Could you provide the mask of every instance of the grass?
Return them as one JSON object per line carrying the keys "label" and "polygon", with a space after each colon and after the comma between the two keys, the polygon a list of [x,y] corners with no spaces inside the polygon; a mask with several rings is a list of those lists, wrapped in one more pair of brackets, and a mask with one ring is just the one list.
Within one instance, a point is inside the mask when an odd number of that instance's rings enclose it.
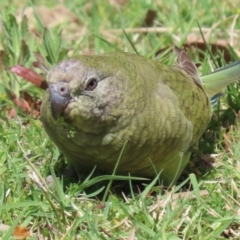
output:
{"label": "grass", "polygon": [[[32,8],[32,2],[19,3],[11,0],[11,7],[6,8],[0,2],[1,8],[2,30],[0,34],[1,43],[0,64],[1,68],[0,105],[0,233],[1,239],[15,239],[19,233],[23,240],[25,232],[30,234],[27,239],[162,239],[170,240],[185,239],[240,239],[240,151],[239,108],[240,110],[238,83],[232,84],[215,107],[213,119],[200,142],[201,153],[192,158],[210,160],[209,153],[214,160],[212,169],[192,163],[191,174],[184,177],[176,186],[167,189],[158,184],[158,178],[147,181],[134,181],[127,176],[123,178],[117,175],[101,176],[93,175],[75,182],[65,183],[64,179],[56,177],[54,169],[60,168],[64,158],[46,135],[38,117],[34,117],[33,112],[24,113],[21,109],[16,108],[9,96],[10,92],[19,97],[23,91],[28,92],[36,102],[43,96],[44,92],[11,72],[9,68],[16,65],[23,65],[29,68],[35,59],[34,52],[42,54],[46,59],[46,65],[50,67],[68,56],[91,52],[98,53],[120,50],[131,52],[137,52],[141,55],[152,58],[156,58],[163,63],[170,64],[174,62],[175,56],[165,53],[155,56],[158,50],[175,45],[179,46],[191,39],[201,38],[198,22],[207,43],[219,43],[220,39],[230,50],[232,59],[236,59],[238,53],[240,24],[239,19],[240,7],[232,1],[225,0],[220,4],[216,1],[208,0],[187,2],[182,0],[174,1],[142,1],[125,1],[124,5],[110,4],[106,1],[66,1],[62,7],[72,12],[68,19],[76,19],[70,23],[60,22],[46,30],[39,16],[39,8],[35,5],[36,13],[21,22],[16,21],[15,16],[20,16],[22,7]],[[202,59],[196,50],[190,53],[194,60],[203,64],[199,67],[200,73],[205,74],[218,67],[226,64],[221,52],[211,53],[204,48],[204,55]],[[157,16],[149,33],[142,27],[147,9],[157,10]],[[58,1],[41,2],[54,11]],[[10,118],[10,109],[14,109],[16,113],[13,118]],[[44,23],[49,24],[51,19]]]}

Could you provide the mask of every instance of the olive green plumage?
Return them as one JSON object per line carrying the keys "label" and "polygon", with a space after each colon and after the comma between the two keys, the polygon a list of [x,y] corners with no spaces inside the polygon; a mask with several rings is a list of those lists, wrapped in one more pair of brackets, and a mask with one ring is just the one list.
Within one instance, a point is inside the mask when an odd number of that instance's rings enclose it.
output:
{"label": "olive green plumage", "polygon": [[[65,60],[57,65],[48,72],[47,78],[49,89],[44,96],[41,108],[41,117],[45,130],[49,136],[66,157],[69,163],[83,172],[90,170],[96,165],[98,169],[108,172],[112,172],[123,146],[127,142],[117,172],[123,174],[130,174],[135,176],[154,177],[159,171],[166,185],[176,181],[189,160],[192,149],[196,149],[200,138],[207,126],[211,118],[211,106],[208,92],[212,85],[205,90],[198,75],[196,68],[187,55],[176,48],[179,61],[179,66],[166,66],[157,61],[148,59],[137,55],[126,53],[112,53],[97,55],[80,56],[76,59]],[[218,93],[213,91],[212,95]]]}

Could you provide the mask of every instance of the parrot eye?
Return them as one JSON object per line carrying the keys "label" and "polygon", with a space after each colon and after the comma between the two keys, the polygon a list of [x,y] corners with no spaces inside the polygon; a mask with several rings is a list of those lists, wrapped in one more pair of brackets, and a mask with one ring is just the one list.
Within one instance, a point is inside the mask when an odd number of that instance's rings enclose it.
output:
{"label": "parrot eye", "polygon": [[86,84],[86,89],[85,90],[89,91],[93,91],[97,86],[98,84],[98,82],[96,78],[91,78],[90,80],[89,78],[87,85]]}

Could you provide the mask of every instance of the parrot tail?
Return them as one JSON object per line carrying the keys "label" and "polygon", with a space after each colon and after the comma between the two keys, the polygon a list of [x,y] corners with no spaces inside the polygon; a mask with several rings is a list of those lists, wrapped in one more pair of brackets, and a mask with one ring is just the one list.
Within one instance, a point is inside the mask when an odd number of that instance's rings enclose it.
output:
{"label": "parrot tail", "polygon": [[221,91],[231,83],[235,82],[236,80],[240,79],[240,60],[238,60],[224,67],[220,68],[213,72],[209,74],[200,77],[203,85],[208,94],[211,99],[212,103],[216,102],[218,97],[222,95]]}

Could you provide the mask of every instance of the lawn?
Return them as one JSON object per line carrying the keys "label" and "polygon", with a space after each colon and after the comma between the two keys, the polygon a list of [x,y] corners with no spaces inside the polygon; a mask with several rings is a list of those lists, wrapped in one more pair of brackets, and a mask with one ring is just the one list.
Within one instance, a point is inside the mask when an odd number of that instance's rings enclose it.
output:
{"label": "lawn", "polygon": [[46,88],[42,81],[46,78],[45,72],[38,68],[41,61],[50,68],[63,59],[81,54],[95,54],[118,51],[132,52],[171,65],[176,63],[176,56],[171,50],[174,45],[184,48],[198,66],[199,74],[206,74],[239,58],[240,54],[240,7],[237,1],[216,1],[210,0],[192,1],[175,0],[161,1],[145,0],[134,1],[129,0],[55,1],[20,1],[0,2],[0,17],[1,21],[0,40],[0,65],[1,69],[0,96],[0,239],[110,239],[129,240],[162,239],[167,240],[190,239],[194,240],[233,239],[240,239],[240,128],[239,119],[240,101],[239,82],[231,84],[213,107],[213,118],[200,141],[198,152],[192,155],[190,162],[177,184],[170,187],[162,186],[158,177],[145,181],[115,174],[104,175],[94,174],[77,179],[67,179],[60,174],[65,166],[65,158],[47,136],[40,120],[39,107]]}

